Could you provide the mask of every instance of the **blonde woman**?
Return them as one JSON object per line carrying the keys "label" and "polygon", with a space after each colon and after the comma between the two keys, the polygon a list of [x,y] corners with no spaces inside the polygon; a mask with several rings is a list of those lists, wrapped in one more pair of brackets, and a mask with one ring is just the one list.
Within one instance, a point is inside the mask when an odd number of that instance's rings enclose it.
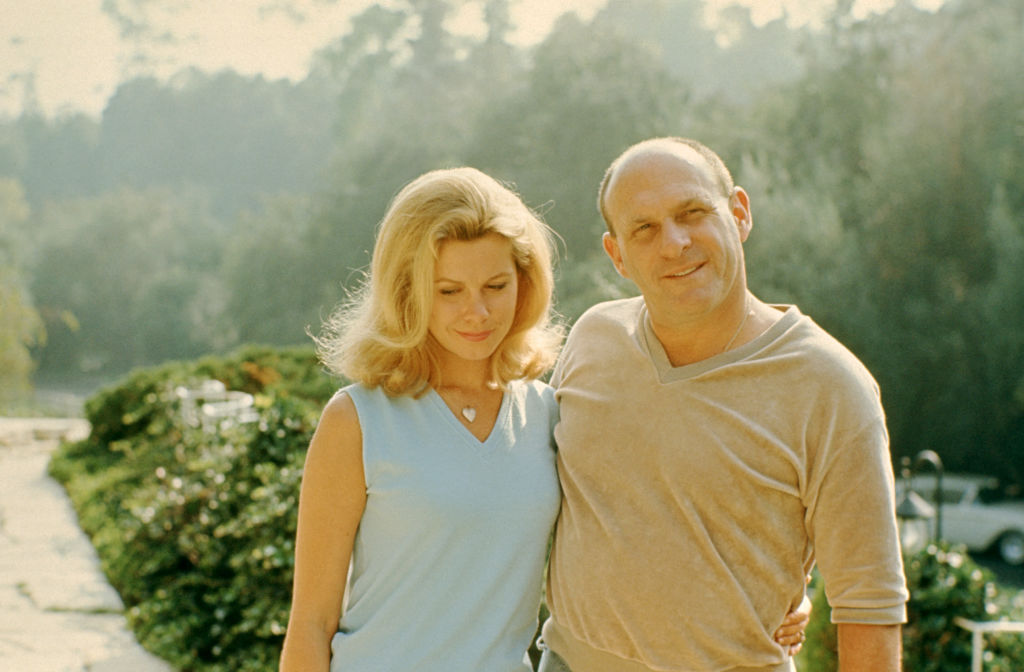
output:
{"label": "blonde woman", "polygon": [[[318,343],[323,361],[333,371],[354,380],[327,404],[307,455],[299,509],[293,602],[281,663],[282,672],[368,671],[525,672],[531,670],[527,652],[536,628],[547,545],[560,503],[552,431],[558,415],[552,388],[537,380],[554,362],[562,332],[551,320],[552,232],[507,188],[473,168],[427,172],[400,191],[381,222],[367,281],[359,294],[332,317]],[[796,617],[799,630],[807,618]]]}
{"label": "blonde woman", "polygon": [[561,334],[549,319],[552,287],[551,233],[510,190],[473,168],[428,172],[399,192],[380,225],[368,280],[359,296],[331,319],[319,344],[324,364],[357,383],[340,391],[327,405],[308,452],[299,510],[293,607],[282,659],[282,671],[409,670],[529,671],[524,657],[535,631],[547,544],[560,501],[551,434],[557,413],[552,390],[535,379],[553,364]]}

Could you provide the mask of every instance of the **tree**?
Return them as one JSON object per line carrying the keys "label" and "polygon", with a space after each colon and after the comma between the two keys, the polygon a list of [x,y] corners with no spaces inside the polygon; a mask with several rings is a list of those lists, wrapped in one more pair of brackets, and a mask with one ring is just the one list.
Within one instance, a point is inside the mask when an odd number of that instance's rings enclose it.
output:
{"label": "tree", "polygon": [[[193,357],[206,351],[209,344],[199,336],[203,325],[196,323],[206,311],[202,307],[207,298],[198,291],[219,265],[224,233],[222,226],[208,213],[204,200],[186,192],[124,190],[98,198],[73,201],[52,207],[40,216],[40,228],[49,233],[41,243],[34,262],[32,290],[51,336],[45,348],[38,350],[41,371],[72,376],[103,371],[114,373],[169,358]],[[67,328],[69,315],[77,329]]]}
{"label": "tree", "polygon": [[[226,344],[253,343],[288,345],[307,341],[306,328],[318,329],[319,318],[330,310],[332,306],[322,304],[324,297],[321,290],[323,279],[312,273],[307,264],[311,251],[305,247],[309,225],[313,220],[311,199],[298,196],[267,201],[264,213],[245,215],[238,225],[248,235],[235,237],[227,243],[221,274],[227,296],[220,322],[220,335],[227,340]],[[345,278],[342,273],[336,273],[336,290],[340,289]]]}
{"label": "tree", "polygon": [[20,186],[16,181],[0,178],[0,409],[30,391],[30,375],[34,367],[31,355],[31,348],[45,341],[45,332],[39,317],[26,290],[22,269],[18,260],[22,258],[23,243],[19,239],[18,233],[29,219],[29,210]]}
{"label": "tree", "polygon": [[878,274],[870,291],[892,338],[877,338],[873,347],[883,385],[899,412],[892,417],[893,437],[908,455],[926,447],[936,450],[952,465],[1019,479],[1023,445],[1012,442],[1012,419],[1021,413],[1013,394],[1021,373],[1019,329],[1021,310],[994,297],[1018,298],[1022,279],[1006,270],[1019,244],[1020,190],[1016,176],[1021,164],[1019,147],[1003,147],[1015,121],[1006,111],[1007,100],[1024,100],[1015,64],[1000,59],[1013,44],[1020,46],[1020,13],[1006,6],[968,12],[972,3],[962,3],[925,19],[908,14],[891,17],[902,29],[889,28],[892,35],[906,35],[910,28],[901,23],[913,19],[918,34],[913,49],[900,50],[891,76],[892,98],[903,102],[865,147],[870,180],[857,195],[868,208],[862,221],[866,249]]}
{"label": "tree", "polygon": [[604,227],[596,209],[596,191],[605,167],[625,147],[646,136],[669,133],[686,123],[687,86],[666,70],[656,54],[629,42],[613,24],[596,18],[590,26],[568,13],[558,20],[547,38],[535,48],[529,68],[518,84],[506,88],[480,119],[468,151],[469,163],[517,185],[527,203],[539,210],[562,237],[566,259],[559,284],[559,309],[572,318],[597,301],[630,289],[619,281],[600,248],[600,237]]}
{"label": "tree", "polygon": [[137,78],[121,85],[110,100],[101,121],[96,160],[105,190],[129,186],[138,189],[167,186],[207,192],[216,214],[229,219],[242,209],[258,207],[262,195],[298,190],[303,191],[317,185],[329,155],[328,135],[334,119],[328,97],[313,85],[294,85],[284,81],[269,82],[260,77],[248,78],[226,70],[212,75],[193,70],[181,72],[166,85],[151,78]]}
{"label": "tree", "polygon": [[[857,298],[864,262],[854,231],[844,228],[839,209],[832,195],[813,184],[794,182],[785,166],[763,153],[748,153],[738,164],[734,177],[750,194],[754,227],[744,246],[750,286],[762,299],[776,303],[798,303],[802,310],[843,341],[856,348],[857,324],[862,322],[873,323],[878,319],[871,304]],[[835,297],[844,297],[841,303]]]}
{"label": "tree", "polygon": [[401,186],[427,170],[466,163],[467,150],[475,140],[471,131],[480,110],[492,102],[480,94],[482,79],[474,69],[481,52],[466,48],[466,41],[448,33],[443,22],[452,8],[446,0],[412,0],[396,4],[392,11],[374,7],[354,19],[354,25],[366,27],[368,34],[351,33],[342,40],[339,48],[327,62],[344,79],[338,101],[340,123],[334,144],[338,148],[327,177],[333,189],[320,195],[303,245],[310,253],[305,266],[322,284],[322,293],[313,301],[328,306],[340,298],[339,284],[353,277],[352,270],[366,267],[373,244],[374,229],[389,201]]}
{"label": "tree", "polygon": [[988,473],[1001,474],[1007,482],[1024,484],[1024,339],[1024,283],[1020,272],[1024,265],[1024,217],[1011,211],[1004,188],[998,187],[995,192],[985,221],[981,223],[992,250],[992,275],[990,281],[974,289],[964,303],[963,311],[959,318],[962,336],[955,344],[960,351],[954,367],[959,383],[947,391],[947,407],[964,409],[956,416],[962,428],[953,436],[966,442],[960,447],[968,450],[944,451],[947,468],[960,471],[972,471],[982,464]]}
{"label": "tree", "polygon": [[[1002,475],[1019,483],[1021,403],[1015,396],[1021,381],[1019,327],[1019,273],[1006,273],[1019,236],[1021,144],[1012,140],[1024,95],[1019,76],[1021,39],[1019,3],[986,4],[965,0],[929,14],[902,2],[889,12],[858,23],[850,20],[841,7],[831,23],[830,46],[809,46],[810,66],[804,78],[743,112],[747,134],[761,139],[786,168],[785,175],[806,194],[827,193],[839,220],[844,241],[832,267],[818,267],[819,280],[800,291],[799,303],[813,305],[832,291],[833,299],[820,304],[828,322],[877,375],[886,405],[895,456],[912,455],[925,448],[937,450],[951,467]],[[803,255],[816,261],[821,241]]]}
{"label": "tree", "polygon": [[38,207],[47,200],[78,197],[91,193],[99,186],[99,176],[95,168],[95,156],[98,128],[96,121],[82,114],[67,115],[54,119],[48,119],[37,113],[24,113],[7,127],[7,134],[10,140],[6,162],[11,166],[7,171],[0,171],[18,179],[22,183],[29,206]]}

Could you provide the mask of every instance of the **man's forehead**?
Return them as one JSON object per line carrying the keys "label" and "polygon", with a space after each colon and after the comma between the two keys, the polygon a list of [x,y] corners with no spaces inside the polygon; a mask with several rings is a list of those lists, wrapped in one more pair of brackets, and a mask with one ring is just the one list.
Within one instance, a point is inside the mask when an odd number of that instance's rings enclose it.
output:
{"label": "man's forehead", "polygon": [[635,153],[623,158],[612,177],[608,189],[608,200],[614,199],[618,190],[625,187],[635,199],[638,195],[637,191],[653,190],[677,192],[680,197],[711,197],[717,189],[713,174],[706,160],[698,152],[680,144],[678,150],[671,146],[667,151],[660,148],[641,149]]}
{"label": "man's forehead", "polygon": [[637,146],[624,155],[615,173],[617,175],[647,168],[662,168],[675,165],[710,172],[710,166],[704,157],[695,149],[687,145],[667,140],[659,140]]}

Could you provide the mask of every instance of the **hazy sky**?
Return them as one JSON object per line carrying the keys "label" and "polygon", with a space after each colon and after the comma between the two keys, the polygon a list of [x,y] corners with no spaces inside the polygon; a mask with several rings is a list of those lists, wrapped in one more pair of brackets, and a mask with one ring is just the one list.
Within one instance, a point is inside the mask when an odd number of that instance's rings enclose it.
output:
{"label": "hazy sky", "polygon": [[[117,6],[148,5],[146,19],[159,31],[146,37],[144,53],[151,59],[144,64],[136,60],[140,43],[121,37],[119,24],[101,9],[103,0],[0,0],[0,116],[20,113],[31,71],[34,98],[47,115],[75,109],[98,115],[120,81],[143,72],[164,77],[192,65],[211,71],[229,67],[245,74],[263,73],[270,80],[285,77],[297,80],[305,75],[312,53],[348,30],[348,18],[373,4],[372,0],[163,0],[140,3],[129,0],[114,0],[110,3]],[[556,17],[571,10],[588,19],[607,0],[515,0],[512,19],[519,28],[514,40],[525,45],[542,39]],[[813,21],[836,0],[707,0],[711,8],[741,3],[751,7],[755,22],[778,17],[784,8],[795,24]],[[479,16],[465,11],[453,29],[468,33],[481,25]],[[860,13],[888,8],[894,0],[858,0]],[[918,0],[920,6],[934,6],[942,0]],[[174,39],[160,43],[163,33]]]}

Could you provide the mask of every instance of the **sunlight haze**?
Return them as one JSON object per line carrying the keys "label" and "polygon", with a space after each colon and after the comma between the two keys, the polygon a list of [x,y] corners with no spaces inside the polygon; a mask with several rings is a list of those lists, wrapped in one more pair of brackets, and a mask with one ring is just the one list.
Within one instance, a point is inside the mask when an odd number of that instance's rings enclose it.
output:
{"label": "sunlight haze", "polygon": [[[103,0],[0,0],[4,26],[0,34],[0,114],[17,116],[28,101],[30,107],[49,115],[78,110],[98,116],[120,81],[143,74],[165,78],[184,68],[193,67],[208,71],[230,68],[244,74],[298,80],[306,75],[312,54],[349,30],[349,19],[374,3],[369,0],[271,2],[267,0],[235,0],[230,3],[196,2],[192,0],[163,0],[158,3],[112,2],[112,6],[125,7],[135,30],[127,37],[112,16],[102,10]],[[542,39],[558,16],[571,10],[588,20],[607,0],[520,0],[513,2],[514,42],[530,45]],[[711,23],[716,10],[735,4],[749,5],[754,23],[762,23],[786,14],[792,24],[814,23],[835,3],[831,0],[707,0]],[[480,31],[483,22],[474,3],[453,18],[452,30],[468,34]],[[889,8],[895,0],[859,0],[854,9],[859,16]],[[936,7],[942,0],[921,0],[917,5]]]}

